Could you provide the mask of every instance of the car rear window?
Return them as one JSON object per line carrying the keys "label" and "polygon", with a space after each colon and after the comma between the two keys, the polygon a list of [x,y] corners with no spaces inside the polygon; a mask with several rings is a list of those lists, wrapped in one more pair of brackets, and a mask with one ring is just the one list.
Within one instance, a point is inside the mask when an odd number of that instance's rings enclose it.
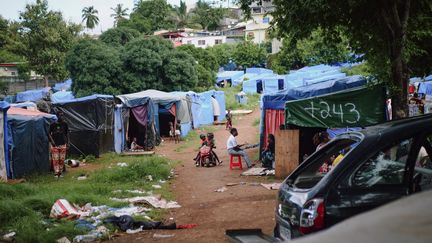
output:
{"label": "car rear window", "polygon": [[309,189],[315,186],[329,171],[340,163],[349,151],[353,149],[358,143],[356,141],[349,139],[339,139],[331,142],[327,145],[322,148],[318,153],[311,158],[314,161],[307,161],[308,165],[294,178],[290,178],[289,182],[293,182],[292,184],[295,188],[304,189]]}

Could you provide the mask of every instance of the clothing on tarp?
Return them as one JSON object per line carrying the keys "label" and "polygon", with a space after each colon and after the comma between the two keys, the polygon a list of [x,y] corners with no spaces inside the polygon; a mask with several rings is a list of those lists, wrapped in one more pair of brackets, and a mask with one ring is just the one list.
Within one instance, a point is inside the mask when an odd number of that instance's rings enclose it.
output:
{"label": "clothing on tarp", "polygon": [[161,222],[147,221],[135,221],[131,216],[127,215],[123,215],[119,217],[113,216],[108,218],[104,220],[104,223],[110,223],[116,226],[121,230],[123,231],[139,229],[140,228],[144,230],[159,229],[175,229],[177,228],[175,223],[165,225]]}
{"label": "clothing on tarp", "polygon": [[70,146],[68,151],[70,154],[83,156],[92,155],[99,157],[100,154],[114,150],[114,135],[113,131],[114,123],[114,97],[110,95],[93,95],[68,101],[53,103],[53,108],[54,112],[62,111],[64,115],[64,120],[68,125]]}

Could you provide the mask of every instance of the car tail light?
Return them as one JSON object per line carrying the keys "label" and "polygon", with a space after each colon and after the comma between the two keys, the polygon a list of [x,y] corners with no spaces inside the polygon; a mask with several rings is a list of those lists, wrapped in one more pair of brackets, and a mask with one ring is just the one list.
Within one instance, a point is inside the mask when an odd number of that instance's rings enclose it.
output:
{"label": "car tail light", "polygon": [[306,202],[302,210],[300,218],[300,227],[299,229],[302,234],[306,234],[317,231],[323,228],[324,226],[324,219],[325,211],[324,200],[322,199],[313,199]]}

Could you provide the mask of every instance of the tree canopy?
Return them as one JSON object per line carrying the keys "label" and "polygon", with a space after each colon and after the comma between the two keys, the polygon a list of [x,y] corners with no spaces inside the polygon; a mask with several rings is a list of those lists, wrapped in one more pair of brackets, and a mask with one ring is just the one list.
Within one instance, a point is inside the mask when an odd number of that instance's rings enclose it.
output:
{"label": "tree canopy", "polygon": [[251,67],[263,64],[266,60],[266,49],[256,44],[255,44],[250,41],[245,41],[245,42],[237,44],[233,54],[233,58],[236,64],[240,65],[244,68]]}
{"label": "tree canopy", "polygon": [[137,31],[133,29],[125,27],[115,27],[117,28],[112,28],[104,32],[100,35],[99,40],[107,44],[115,47],[122,46],[126,45],[129,42],[140,35],[141,34]]}
{"label": "tree canopy", "polygon": [[[66,65],[74,81],[73,90],[78,96],[87,95],[93,93],[101,93],[114,94],[136,92],[148,89],[156,89],[166,91],[171,91],[175,90],[184,91],[193,90],[202,85],[198,83],[197,63],[192,55],[184,51],[174,49],[171,42],[155,36],[149,37],[142,36],[134,38],[125,44],[124,46],[116,43],[113,45],[109,42],[107,44],[99,40],[86,39],[79,42],[69,53]],[[209,74],[205,73],[202,77]]]}
{"label": "tree canopy", "polygon": [[198,0],[195,7],[191,11],[193,15],[192,16],[193,21],[201,25],[203,29],[208,30],[215,30],[218,26],[224,15],[225,11],[223,8],[213,8],[210,4],[203,0]]}
{"label": "tree canopy", "polygon": [[40,74],[45,76],[46,79],[51,78],[58,80],[62,80],[68,76],[64,64],[67,51],[74,45],[77,34],[80,30],[80,26],[66,23],[63,18],[60,12],[48,11],[48,5],[46,0],[39,0],[34,4],[27,4],[25,11],[20,14],[21,20],[19,34],[20,32],[23,45],[20,51],[29,63],[32,70]]}
{"label": "tree canopy", "polygon": [[282,42],[282,46],[280,52],[270,58],[269,64],[272,69],[278,73],[286,73],[291,69],[297,69],[308,65],[327,64],[334,64],[340,62],[345,62],[354,61],[354,55],[351,51],[345,37],[340,32],[339,37],[339,41],[330,40],[323,34],[320,28],[313,31],[309,37],[300,40],[296,40],[287,35]]}
{"label": "tree canopy", "polygon": [[114,26],[116,26],[119,21],[124,20],[125,20],[125,17],[129,15],[127,14],[128,8],[123,8],[123,4],[117,4],[115,8],[110,8],[112,9],[114,13],[110,16],[113,17],[115,21],[114,22]]}
{"label": "tree canopy", "polygon": [[122,69],[121,66],[120,55],[117,49],[97,40],[87,39],[83,39],[78,42],[70,51],[67,56],[66,62],[66,66],[70,73],[70,77],[74,80],[72,87],[73,92],[79,97],[89,95],[96,93],[109,94],[120,94],[125,88],[126,83],[120,79]]}
{"label": "tree canopy", "polygon": [[97,15],[98,14],[98,10],[97,10],[92,6],[87,7],[83,8],[82,13],[82,22],[85,22],[85,26],[89,29],[93,29],[98,25],[99,21],[99,19]]}
{"label": "tree canopy", "polygon": [[175,26],[170,16],[171,16],[172,7],[168,4],[166,0],[150,0],[146,1],[139,1],[136,5],[133,11],[130,15],[130,19],[128,20],[122,21],[117,25],[129,27],[137,30],[142,33],[151,34],[155,31],[163,29],[169,29]]}
{"label": "tree canopy", "polygon": [[[274,0],[275,9],[272,13],[273,17],[272,24],[276,29],[278,34],[283,37],[288,35],[297,40],[308,37],[316,29],[321,28],[328,39],[332,39],[340,31],[344,33],[350,46],[354,52],[364,54],[370,65],[380,80],[386,81],[389,85],[392,98],[392,104],[395,118],[405,117],[407,113],[407,86],[410,75],[425,75],[431,71],[431,63],[426,63],[419,60],[430,60],[431,50],[432,22],[430,16],[432,6],[428,0],[380,1],[365,0],[357,1],[348,1],[340,0],[334,1],[312,0],[307,1],[299,0],[290,1]],[[249,5],[257,0],[239,0],[241,7],[249,13]]]}

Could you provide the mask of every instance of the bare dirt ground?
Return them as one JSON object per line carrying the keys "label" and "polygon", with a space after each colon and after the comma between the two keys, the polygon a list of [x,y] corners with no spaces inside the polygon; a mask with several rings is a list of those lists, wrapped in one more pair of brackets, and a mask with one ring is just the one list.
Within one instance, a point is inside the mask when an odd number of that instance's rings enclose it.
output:
{"label": "bare dirt ground", "polygon": [[[170,182],[176,199],[182,207],[168,212],[167,218],[173,217],[177,224],[198,224],[196,228],[190,229],[165,231],[159,230],[146,231],[141,233],[119,237],[113,240],[117,242],[146,242],[150,241],[171,242],[228,242],[224,231],[228,229],[243,229],[260,228],[267,234],[272,234],[274,225],[274,212],[277,190],[270,191],[259,185],[239,185],[228,187],[225,192],[215,192],[215,190],[224,186],[228,183],[252,182],[265,182],[269,183],[274,181],[263,177],[248,177],[240,176],[242,170],[229,170],[229,159],[226,149],[226,141],[229,136],[229,132],[225,130],[225,126],[216,126],[215,136],[217,148],[216,152],[224,162],[221,166],[210,168],[196,168],[192,159],[196,154],[194,147],[188,148],[181,152],[175,152],[176,145],[162,147],[157,153],[162,154],[173,160],[181,161],[176,170],[176,178]],[[253,121],[260,117],[258,109],[251,114],[238,117],[234,122],[234,126],[239,130],[238,142],[257,143],[258,126],[253,126]],[[153,238],[153,233],[162,234],[175,234],[169,238]],[[250,157],[255,158],[258,148],[248,150]]]}

